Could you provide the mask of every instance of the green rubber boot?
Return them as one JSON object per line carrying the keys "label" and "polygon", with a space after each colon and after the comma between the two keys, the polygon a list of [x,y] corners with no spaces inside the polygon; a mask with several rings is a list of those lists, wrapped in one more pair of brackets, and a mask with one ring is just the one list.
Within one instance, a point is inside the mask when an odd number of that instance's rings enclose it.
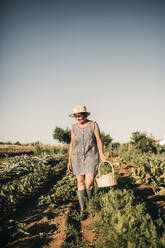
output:
{"label": "green rubber boot", "polygon": [[88,200],[90,200],[92,198],[93,194],[93,188],[91,189],[86,189],[87,197],[88,195]]}
{"label": "green rubber boot", "polygon": [[86,189],[86,191],[88,199],[87,208],[88,216],[92,215],[91,214],[92,208],[92,201],[91,201],[93,194],[93,188],[91,189]]}
{"label": "green rubber boot", "polygon": [[86,191],[85,189],[83,190],[78,190],[77,193],[79,203],[81,211],[80,210],[80,214],[79,218],[80,220],[84,220],[86,217],[86,203],[85,205],[86,201]]}

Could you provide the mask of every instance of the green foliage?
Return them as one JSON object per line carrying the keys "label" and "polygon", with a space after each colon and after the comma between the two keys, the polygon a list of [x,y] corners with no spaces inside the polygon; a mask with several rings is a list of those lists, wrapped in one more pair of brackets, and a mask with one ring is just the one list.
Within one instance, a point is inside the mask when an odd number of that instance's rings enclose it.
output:
{"label": "green foliage", "polygon": [[53,138],[57,140],[61,143],[69,144],[71,139],[71,132],[67,127],[65,130],[57,126],[56,127],[53,134]]}
{"label": "green foliage", "polygon": [[77,187],[76,180],[75,176],[71,173],[67,171],[64,177],[55,184],[51,190],[50,194],[45,195],[41,196],[38,200],[38,204],[39,206],[44,208],[47,207],[51,208],[58,207],[59,204],[66,203],[66,201],[68,201],[72,200],[75,196]]}
{"label": "green foliage", "polygon": [[110,143],[106,148],[105,146],[104,153],[106,157],[114,157],[118,155],[118,152],[121,146],[121,144],[117,142],[112,142],[114,143]]}
{"label": "green foliage", "polygon": [[52,174],[53,170],[52,168],[48,166],[43,165],[38,168],[34,168],[32,172],[20,179],[17,179],[11,182],[9,182],[3,185],[2,186],[0,190],[1,195],[0,202],[0,209],[3,211],[6,205],[13,203],[15,203],[14,204],[18,202],[20,198],[28,193],[32,192],[34,188],[34,186],[38,185],[42,182],[49,176]]}
{"label": "green foliage", "polygon": [[[98,208],[95,207],[93,213],[95,217],[95,221],[90,225],[90,227],[94,233],[95,232],[98,237],[96,241],[93,241],[93,247],[101,247],[100,245],[102,242],[102,247],[122,248],[127,247],[133,248],[144,247],[163,247],[164,241],[163,234],[158,232],[156,226],[152,219],[148,213],[144,203],[139,203],[135,197],[133,192],[130,188],[129,190],[123,189],[116,189],[112,188],[106,193],[100,193],[93,204],[93,206],[98,206]],[[156,225],[163,229],[163,223],[161,219],[158,220],[161,222]]]}
{"label": "green foliage", "polygon": [[120,147],[120,143],[118,142],[113,142],[112,145],[112,149],[114,150],[119,148]]}
{"label": "green foliage", "polygon": [[108,146],[112,141],[113,140],[111,136],[109,134],[105,134],[103,131],[100,133],[100,137],[104,146],[107,147],[108,147]]}
{"label": "green foliage", "polygon": [[[29,235],[28,231],[27,231],[25,223],[22,223],[15,220],[11,220],[7,221],[8,220],[3,219],[3,216],[7,216],[9,211],[10,211],[10,207],[15,206],[19,203],[21,199],[24,199],[24,196],[31,194],[35,190],[36,186],[40,185],[56,172],[56,169],[66,166],[67,161],[60,161],[61,159],[60,154],[49,155],[47,154],[43,154],[39,157],[32,157],[27,155],[17,156],[13,158],[8,158],[5,163],[0,166],[0,173],[2,177],[1,179],[7,177],[9,181],[0,183],[0,209],[1,213],[0,220],[1,224],[0,231],[0,237],[6,230],[10,229],[13,236],[17,235],[17,234],[21,233],[25,235]],[[47,199],[47,203],[48,202],[53,205],[51,199]],[[56,161],[53,166],[48,163],[53,162],[51,161]],[[4,247],[2,242],[5,242],[0,240],[0,245]],[[43,233],[39,233],[40,237],[44,235]],[[41,200],[45,201],[44,196]]]}
{"label": "green foliage", "polygon": [[157,144],[157,149],[158,153],[162,154],[165,153],[165,145],[163,145]]}
{"label": "green foliage", "polygon": [[41,142],[39,141],[35,141],[37,142],[32,142],[31,145],[33,146],[37,145],[41,145]]}
{"label": "green foliage", "polygon": [[132,176],[135,180],[135,181],[139,183],[143,183],[150,184],[155,192],[159,192],[161,189],[161,184],[164,184],[165,182],[165,175],[164,171],[165,163],[165,159],[153,158],[149,156],[144,156],[139,160],[139,164],[137,168],[131,168],[130,171]]}
{"label": "green foliage", "polygon": [[58,162],[64,158],[64,155],[59,153],[60,154],[53,154],[49,155],[45,153],[43,153],[39,156],[31,157],[32,156],[24,155],[12,157],[7,158],[5,162],[3,162],[0,166],[0,175],[3,176],[7,176],[8,178],[13,180],[18,177],[29,173],[33,171],[37,166],[43,165],[47,165],[53,162],[55,166],[57,162]]}
{"label": "green foliage", "polygon": [[35,186],[39,185],[55,172],[55,169],[63,166],[66,164],[66,161],[62,161],[58,163],[54,163],[55,167],[49,164],[53,159],[57,159],[56,162],[60,159],[57,155],[52,156],[48,155],[41,157],[32,157],[24,155],[18,157],[8,159],[8,162],[3,163],[0,168],[1,175],[10,177],[8,182],[0,184],[0,209],[1,213],[6,212],[8,207],[12,204],[16,204],[22,197],[30,193],[34,190]]}
{"label": "green foliage", "polygon": [[37,143],[34,145],[35,147],[34,153],[37,155],[41,155],[42,151],[42,148],[40,144]]}
{"label": "green foliage", "polygon": [[16,228],[16,232],[14,232],[12,236],[16,236],[18,233],[22,233],[26,235],[29,235],[30,234],[27,229],[26,226],[26,224],[22,222],[17,221],[12,219],[10,219],[8,225],[8,229],[14,228],[15,230]]}
{"label": "green foliage", "polygon": [[[112,168],[110,164],[106,162],[107,163],[102,164],[100,167],[100,171],[101,175],[105,175],[112,172]],[[112,164],[114,171],[115,172],[116,172],[114,167]]]}
{"label": "green foliage", "polygon": [[17,145],[21,145],[22,144],[18,141],[13,144]]}
{"label": "green foliage", "polygon": [[64,243],[64,247],[86,247],[99,248],[103,247],[110,248],[108,247],[115,248],[122,247],[120,248],[130,247],[128,248],[151,247],[156,248],[158,247],[163,248],[165,244],[165,238],[163,232],[165,225],[160,217],[156,220],[153,221],[151,217],[148,213],[146,208],[145,203],[139,202],[135,196],[133,190],[129,188],[115,188],[113,187],[106,190],[98,190],[95,184],[95,190],[93,197],[90,201],[88,209],[89,214],[94,217],[94,221],[86,227],[94,233],[96,238],[90,241],[86,240],[82,240],[77,231],[76,225],[74,223],[75,218],[73,212],[69,224],[72,224],[67,226],[67,234],[71,239]]}
{"label": "green foliage", "polygon": [[136,149],[138,149],[143,152],[148,152],[157,153],[156,144],[156,143],[153,137],[147,137],[147,134],[145,133],[141,133],[137,131],[137,132],[132,133],[131,141],[129,142],[134,145]]}
{"label": "green foliage", "polygon": [[34,154],[38,156],[42,156],[43,154],[47,154],[48,156],[48,154],[52,156],[54,156],[54,154],[62,155],[66,155],[68,154],[68,150],[69,146],[67,145],[48,145],[36,144],[34,148]]}
{"label": "green foliage", "polygon": [[165,160],[164,153],[159,153],[157,154],[149,152],[143,152],[130,143],[126,143],[121,145],[120,146],[116,152],[116,155],[118,155],[115,159],[115,163],[118,167],[120,163],[121,164],[125,164],[129,163],[130,165],[133,164],[137,166],[136,168],[132,167],[130,170],[133,181],[135,181],[138,183],[142,183],[149,184],[153,187],[154,191],[158,193],[161,188],[161,185],[165,183],[165,177],[164,172]]}

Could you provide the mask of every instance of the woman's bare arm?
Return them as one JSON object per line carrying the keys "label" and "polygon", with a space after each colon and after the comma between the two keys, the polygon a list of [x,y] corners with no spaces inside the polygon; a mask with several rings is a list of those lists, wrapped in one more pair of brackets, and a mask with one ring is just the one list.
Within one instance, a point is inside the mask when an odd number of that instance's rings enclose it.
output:
{"label": "woman's bare arm", "polygon": [[71,162],[71,158],[72,152],[75,142],[73,129],[73,125],[72,127],[71,132],[71,141],[69,147],[69,155],[68,162],[68,166],[67,166],[69,171],[71,171],[71,166],[72,168]]}
{"label": "woman's bare arm", "polygon": [[103,146],[100,136],[100,130],[98,125],[95,121],[94,124],[94,131],[97,143],[97,145],[99,152],[102,162],[105,162],[106,161],[106,157],[104,155]]}

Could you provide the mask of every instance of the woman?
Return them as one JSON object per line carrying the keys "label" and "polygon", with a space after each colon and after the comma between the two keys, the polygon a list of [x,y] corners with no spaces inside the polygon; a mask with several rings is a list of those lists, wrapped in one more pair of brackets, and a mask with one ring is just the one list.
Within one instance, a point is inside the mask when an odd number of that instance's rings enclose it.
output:
{"label": "woman", "polygon": [[81,210],[80,219],[84,219],[86,215],[85,210],[85,200],[87,195],[88,199],[92,199],[93,190],[94,178],[97,172],[98,167],[99,163],[99,153],[102,162],[105,163],[106,159],[103,152],[103,146],[102,142],[100,138],[100,133],[98,124],[86,118],[90,115],[90,112],[87,112],[86,107],[81,105],[79,105],[74,108],[74,112],[68,116],[77,118],[77,124],[72,125],[71,134],[71,141],[69,149],[68,170],[73,172],[77,179],[77,185],[78,189],[77,194]]}

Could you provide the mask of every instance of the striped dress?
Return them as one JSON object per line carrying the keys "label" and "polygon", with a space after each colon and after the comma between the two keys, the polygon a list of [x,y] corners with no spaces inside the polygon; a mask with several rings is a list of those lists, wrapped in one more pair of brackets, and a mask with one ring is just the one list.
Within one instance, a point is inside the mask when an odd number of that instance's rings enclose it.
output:
{"label": "striped dress", "polygon": [[72,171],[74,175],[84,175],[88,173],[93,173],[96,175],[98,169],[99,161],[99,154],[98,150],[95,136],[94,131],[94,122],[90,120],[90,123],[86,128],[82,128],[78,127],[78,124],[74,124],[73,127],[75,142],[72,152],[71,158],[72,166]]}

